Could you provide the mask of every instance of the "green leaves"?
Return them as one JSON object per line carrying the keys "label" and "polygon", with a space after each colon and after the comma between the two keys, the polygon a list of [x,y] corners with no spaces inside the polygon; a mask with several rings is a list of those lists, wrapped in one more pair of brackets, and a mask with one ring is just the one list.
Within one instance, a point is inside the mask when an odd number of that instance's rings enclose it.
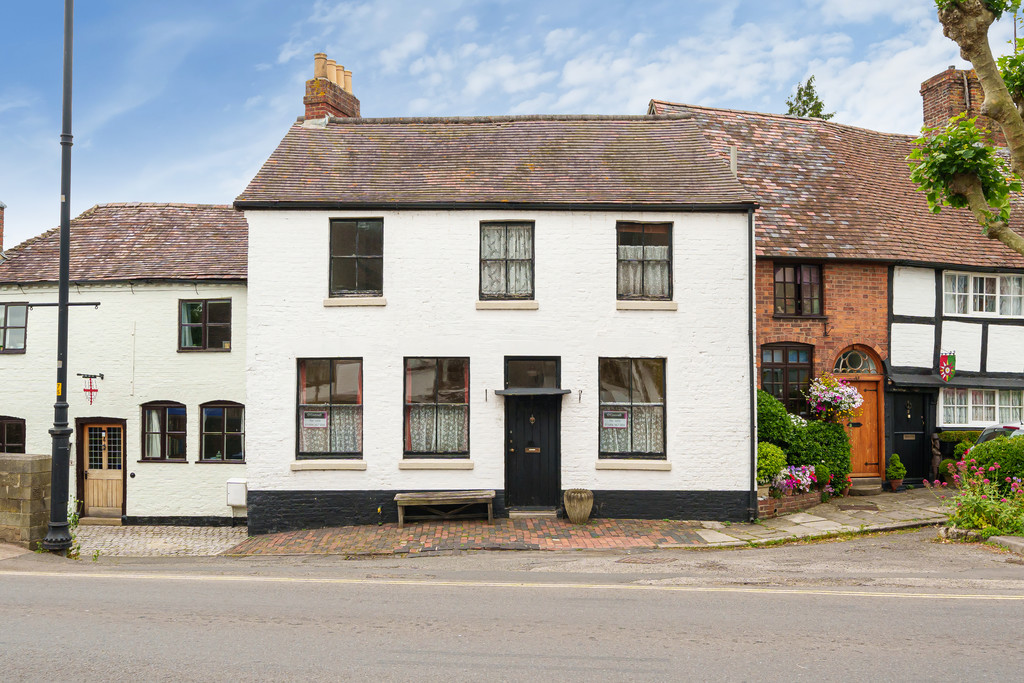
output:
{"label": "green leaves", "polygon": [[796,93],[793,97],[786,100],[788,109],[786,114],[804,117],[811,117],[828,120],[833,117],[834,113],[824,113],[824,104],[817,95],[814,85],[814,78],[812,74],[806,82],[798,84]]}
{"label": "green leaves", "polygon": [[999,57],[997,61],[1001,75],[1012,99],[1017,103],[1024,101],[1024,39],[1018,39],[1015,44],[1013,54]]}
{"label": "green leaves", "polygon": [[965,113],[952,118],[946,127],[924,128],[924,135],[914,141],[916,147],[907,158],[911,168],[910,178],[926,196],[930,210],[934,213],[940,212],[943,205],[959,208],[969,208],[968,198],[952,188],[959,176],[973,176],[978,179],[985,201],[989,208],[988,224],[997,220],[1005,222],[1009,220],[1011,193],[1021,192],[1021,182],[1010,175],[1006,164],[993,147],[987,145],[976,125],[976,118],[967,118]]}

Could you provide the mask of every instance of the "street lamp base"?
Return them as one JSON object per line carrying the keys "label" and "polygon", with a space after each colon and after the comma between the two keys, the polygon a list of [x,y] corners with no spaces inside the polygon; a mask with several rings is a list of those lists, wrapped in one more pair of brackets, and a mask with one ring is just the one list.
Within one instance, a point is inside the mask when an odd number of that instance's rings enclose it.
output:
{"label": "street lamp base", "polygon": [[50,522],[48,532],[41,545],[44,549],[54,551],[67,550],[71,548],[72,542],[72,538],[70,534],[68,523],[58,523]]}

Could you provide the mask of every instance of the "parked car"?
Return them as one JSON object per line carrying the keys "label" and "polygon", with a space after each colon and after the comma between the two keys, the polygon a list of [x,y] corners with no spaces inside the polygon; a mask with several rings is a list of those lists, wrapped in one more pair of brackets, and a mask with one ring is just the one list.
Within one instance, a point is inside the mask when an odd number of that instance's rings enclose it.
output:
{"label": "parked car", "polygon": [[[1012,438],[1024,436],[1024,422],[1019,422],[1015,423],[996,423],[985,428],[980,434],[974,446],[987,442],[1001,436]],[[973,447],[966,449],[964,453],[965,458],[970,452]]]}

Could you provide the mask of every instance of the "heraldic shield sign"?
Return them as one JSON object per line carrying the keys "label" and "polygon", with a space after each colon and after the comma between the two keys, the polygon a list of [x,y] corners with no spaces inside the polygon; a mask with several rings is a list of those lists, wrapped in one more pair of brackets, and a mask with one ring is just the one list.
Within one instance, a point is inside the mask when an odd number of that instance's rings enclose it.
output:
{"label": "heraldic shield sign", "polygon": [[955,352],[944,352],[940,354],[939,361],[939,374],[941,379],[948,383],[955,373],[956,356]]}

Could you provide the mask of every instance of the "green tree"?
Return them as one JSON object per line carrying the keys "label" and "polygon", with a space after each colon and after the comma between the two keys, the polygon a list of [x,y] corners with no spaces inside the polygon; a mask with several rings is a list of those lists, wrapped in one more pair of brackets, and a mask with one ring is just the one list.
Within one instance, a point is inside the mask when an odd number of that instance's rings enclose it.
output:
{"label": "green tree", "polygon": [[1024,177],[1024,121],[1021,116],[1024,106],[1024,40],[1018,41],[1011,56],[995,59],[988,40],[989,27],[1006,13],[1015,14],[1020,8],[1021,0],[934,0],[944,35],[958,44],[962,57],[972,63],[985,94],[980,112],[999,123],[1006,141],[1010,159],[1009,169],[992,148],[985,145],[973,119],[955,117],[946,128],[926,129],[910,159],[913,169],[910,177],[926,195],[932,212],[938,212],[943,205],[969,208],[985,234],[991,239],[998,240],[1020,254],[1024,254],[1024,237],[1009,227],[1011,196],[1021,190],[1020,178]]}
{"label": "green tree", "polygon": [[798,83],[796,93],[793,97],[786,100],[788,108],[786,114],[804,117],[811,117],[829,121],[835,113],[824,113],[824,105],[816,92],[814,85],[814,76],[812,75],[803,83]]}

